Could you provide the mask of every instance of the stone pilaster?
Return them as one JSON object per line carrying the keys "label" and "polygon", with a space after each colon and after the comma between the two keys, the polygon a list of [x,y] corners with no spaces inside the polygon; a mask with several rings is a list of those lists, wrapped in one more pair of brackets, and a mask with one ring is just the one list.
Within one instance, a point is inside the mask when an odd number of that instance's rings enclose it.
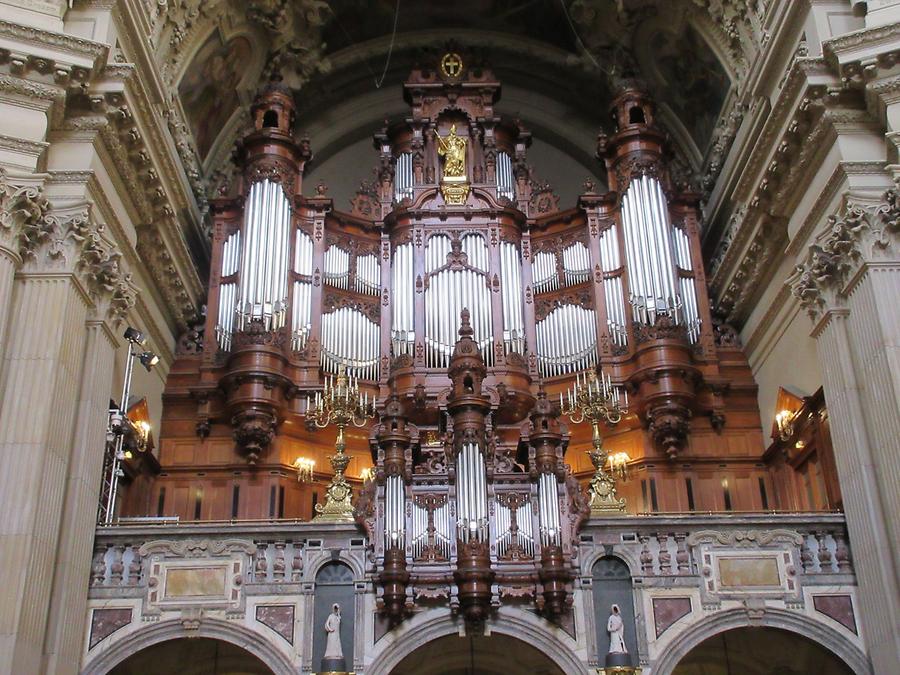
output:
{"label": "stone pilaster", "polygon": [[[129,308],[128,279],[120,272],[118,252],[92,221],[86,204],[46,215],[14,283],[0,390],[0,461],[5,469],[0,476],[0,564],[5,576],[5,591],[0,598],[0,672],[43,673],[42,657],[48,624],[51,593],[60,542],[62,517],[72,460],[73,432],[84,395],[82,382],[102,375],[89,372],[87,319],[96,299],[103,297],[110,308]],[[86,514],[96,514],[95,504]],[[111,381],[106,377],[106,395]],[[95,402],[100,390],[91,394]],[[82,519],[89,515],[71,514]]]}
{"label": "stone pilaster", "polygon": [[84,637],[83,633],[87,611],[87,599],[84,590],[89,581],[97,507],[99,498],[108,401],[113,375],[116,341],[110,325],[104,321],[89,318],[86,328],[85,357],[76,414],[76,424],[67,480],[49,614],[49,623],[44,650],[44,664],[40,671],[47,674],[78,673]]}
{"label": "stone pilaster", "polygon": [[38,235],[49,205],[43,194],[42,185],[45,176],[21,174],[0,167],[0,355],[4,354],[4,343],[14,277],[22,262],[22,256],[28,251]]}
{"label": "stone pilaster", "polygon": [[790,281],[792,290],[817,324],[812,335],[816,338],[846,516],[855,558],[866,563],[857,566],[862,608],[861,616],[875,672],[891,672],[900,649],[900,595],[897,582],[900,569],[900,494],[900,369],[900,313],[896,301],[900,278],[900,207],[896,190],[887,192],[883,203],[866,205],[850,202],[840,216],[830,218],[828,230],[812,245]]}

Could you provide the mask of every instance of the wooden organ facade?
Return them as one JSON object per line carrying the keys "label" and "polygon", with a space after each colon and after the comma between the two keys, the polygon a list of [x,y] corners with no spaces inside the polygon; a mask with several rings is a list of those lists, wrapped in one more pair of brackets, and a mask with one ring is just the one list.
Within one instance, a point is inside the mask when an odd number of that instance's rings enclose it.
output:
{"label": "wooden organ facade", "polygon": [[[235,153],[240,170],[230,194],[213,201],[213,255],[205,324],[183,342],[167,384],[159,448],[160,473],[147,486],[126,491],[122,514],[208,520],[310,518],[330,479],[326,458],[334,446],[333,432],[309,429],[304,419],[307,402],[328,379],[347,372],[381,415],[368,428],[347,430],[348,476],[379,572],[380,606],[394,622],[402,619],[412,601],[447,601],[476,623],[498,603],[531,598],[547,614],[560,615],[571,598],[574,544],[579,525],[589,512],[584,487],[592,475],[589,426],[565,424],[556,401],[580,373],[600,369],[629,394],[630,413],[602,435],[609,453],[628,453],[628,480],[617,487],[630,512],[745,511],[788,507],[790,497],[779,493],[764,450],[754,381],[734,331],[711,316],[701,254],[699,196],[676,186],[667,171],[669,151],[649,96],[637,85],[625,85],[611,107],[615,129],[598,137],[597,154],[606,172],[608,190],[587,181],[575,207],[561,211],[550,187],[538,181],[527,157],[531,136],[522,125],[495,112],[501,86],[487,67],[464,67],[451,73],[434,64],[414,69],[403,89],[411,114],[376,133],[377,180],[357,193],[349,212],[338,211],[323,184],[303,195],[304,169],[312,157],[311,142],[295,137],[293,95],[275,80],[262,91],[252,108],[254,127]],[[316,461],[311,480],[299,482],[293,466],[299,456]]]}

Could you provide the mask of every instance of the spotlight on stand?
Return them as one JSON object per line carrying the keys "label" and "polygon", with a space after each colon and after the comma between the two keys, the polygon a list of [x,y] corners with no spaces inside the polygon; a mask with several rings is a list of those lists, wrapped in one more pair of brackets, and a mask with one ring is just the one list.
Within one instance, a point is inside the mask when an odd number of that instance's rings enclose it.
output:
{"label": "spotlight on stand", "polygon": [[[103,525],[110,525],[114,519],[119,480],[124,474],[120,465],[135,448],[142,452],[146,447],[146,436],[149,432],[149,427],[137,429],[127,418],[126,413],[130,394],[135,356],[148,372],[159,362],[159,357],[153,352],[140,349],[146,344],[146,338],[142,332],[130,326],[122,333],[128,345],[122,392],[118,405],[111,404],[108,417],[107,440],[106,454],[104,459],[103,480],[98,515],[98,522]],[[125,447],[126,435],[129,435],[129,448]]]}
{"label": "spotlight on stand", "polygon": [[157,355],[150,351],[143,351],[138,357],[141,363],[149,373],[154,366],[158,364],[159,358]]}
{"label": "spotlight on stand", "polygon": [[123,335],[126,340],[131,343],[143,346],[146,342],[146,338],[142,332],[132,327],[127,327]]}

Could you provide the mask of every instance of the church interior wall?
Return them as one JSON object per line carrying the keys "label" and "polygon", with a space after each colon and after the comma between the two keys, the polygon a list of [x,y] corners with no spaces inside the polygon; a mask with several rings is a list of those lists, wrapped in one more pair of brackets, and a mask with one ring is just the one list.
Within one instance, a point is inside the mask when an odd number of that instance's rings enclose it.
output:
{"label": "church interior wall", "polygon": [[[78,349],[48,355],[78,381],[77,394],[52,404],[35,394],[40,383],[21,382],[23,399],[73,427],[34,437],[30,461],[45,463],[56,482],[32,487],[10,424],[0,435],[10,475],[23,476],[26,499],[0,496],[0,505],[16,517],[45,497],[52,511],[0,540],[0,556],[12,550],[11,594],[0,610],[0,671],[102,674],[141,647],[197,636],[245,646],[277,672],[316,671],[325,649],[323,626],[332,602],[341,604],[348,670],[380,675],[428,640],[467,633],[453,596],[422,582],[408,596],[421,609],[391,630],[383,614],[383,590],[360,529],[310,523],[330,484],[334,433],[302,430],[298,419],[283,420],[261,471],[235,462],[235,437],[228,421],[203,428],[198,405],[215,387],[198,387],[181,338],[198,323],[209,271],[210,199],[227,184],[233,142],[245,132],[270,33],[222,0],[197,13],[182,37],[165,15],[182,11],[171,3],[13,0],[1,2],[4,37],[22,48],[28,65],[19,66],[17,51],[0,49],[0,167],[35,175],[56,214],[88,204],[88,222],[121,256],[115,278],[128,288],[125,309],[106,315],[108,296],[73,268],[69,316],[77,325],[66,339]],[[737,327],[745,356],[725,351],[720,364],[731,389],[713,379],[704,396],[727,394],[727,415],[711,409],[687,420],[682,457],[666,459],[642,423],[603,432],[607,451],[628,453],[634,470],[617,488],[628,504],[627,527],[592,516],[580,531],[577,574],[566,585],[570,606],[552,621],[542,615],[536,591],[509,598],[495,585],[487,628],[561,653],[556,665],[567,673],[602,667],[609,639],[605,624],[613,601],[627,607],[625,640],[647,675],[667,675],[681,655],[728,627],[768,627],[806,635],[864,674],[889,662],[897,638],[888,580],[899,556],[887,518],[867,533],[858,529],[876,501],[890,514],[898,501],[890,492],[894,420],[888,400],[900,390],[895,353],[897,325],[892,315],[869,323],[890,293],[890,264],[864,268],[837,297],[851,347],[843,352],[820,337],[835,327],[795,292],[796,276],[851,200],[882,210],[897,181],[896,149],[886,149],[885,131],[898,128],[896,37],[900,6],[895,0],[782,2],[768,0],[734,11],[731,36],[702,10],[673,3],[640,30],[678,51],[682,39],[701,46],[711,82],[707,108],[724,110],[723,119],[691,119],[689,101],[672,99],[663,84],[687,64],[658,64],[644,47],[636,55],[661,97],[659,120],[669,133],[680,170],[704,180],[704,246],[710,284],[713,308]],[[534,131],[527,158],[566,208],[577,202],[589,177],[600,194],[607,190],[606,172],[594,157],[606,102],[590,114],[555,95],[547,74],[590,67],[585,57],[510,36],[498,38],[498,50],[543,58],[542,72],[511,78],[496,109]],[[151,373],[136,365],[131,400],[144,399],[155,440],[151,470],[128,477],[121,513],[141,518],[181,514],[182,524],[94,528],[96,454],[88,451],[103,438],[83,406],[119,398],[128,346],[120,336],[126,325],[140,329],[161,361]],[[304,178],[303,196],[344,212],[377,159],[371,139],[384,117],[406,116],[396,64],[386,87],[318,107],[304,101],[297,131],[309,133],[315,153]],[[822,389],[835,440],[856,520],[811,507],[785,441],[771,435],[784,393],[814,399]],[[192,109],[177,98],[177,83],[186,72],[198,81],[194,58],[210,38],[251,40],[253,57],[234,87],[235,108],[199,157],[190,128]],[[348,477],[356,497],[373,457],[367,428],[349,432]],[[573,425],[566,462],[584,484],[593,477],[588,432]],[[603,586],[588,565],[614,555],[629,567],[629,593]],[[26,332],[10,323],[20,310],[0,311],[0,395],[14,362],[2,352]],[[332,55],[335,84],[368,79],[354,45]],[[541,215],[530,239],[590,226],[576,215],[560,226]],[[327,593],[317,589],[317,574],[330,565],[347,563],[351,574]],[[38,262],[25,256],[10,284],[13,309]],[[849,32],[859,32],[862,65],[845,68]],[[316,462],[314,476],[301,484],[291,465],[300,455]],[[89,71],[82,86],[54,71],[54,63]],[[321,231],[359,227],[352,217],[327,221],[321,205]],[[718,259],[720,235],[731,227],[736,249]],[[758,52],[740,52],[755,33],[767,35]],[[299,91],[320,92],[325,70],[303,74],[316,85]],[[400,59],[433,35],[403,42]],[[373,64],[388,48],[368,44]],[[745,575],[742,588],[729,587],[729,574]],[[75,388],[49,383],[45,396]],[[849,371],[861,385],[839,388]],[[806,139],[791,130],[812,120]],[[109,366],[90,371],[100,352]],[[15,33],[18,22],[38,31]],[[313,214],[302,225],[315,232]]]}

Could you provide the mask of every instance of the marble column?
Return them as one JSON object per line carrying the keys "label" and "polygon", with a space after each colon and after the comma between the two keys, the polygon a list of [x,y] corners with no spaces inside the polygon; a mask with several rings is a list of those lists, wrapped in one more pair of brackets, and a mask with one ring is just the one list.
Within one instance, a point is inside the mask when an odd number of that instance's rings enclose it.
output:
{"label": "marble column", "polygon": [[900,649],[900,589],[897,584],[900,565],[900,493],[900,357],[900,313],[896,301],[900,280],[900,250],[897,245],[897,194],[891,190],[883,203],[866,206],[851,203],[844,213],[829,222],[829,229],[815,242],[791,281],[792,289],[817,323],[813,332],[820,361],[837,466],[860,591],[859,613],[875,672],[892,672]]}
{"label": "marble column", "polygon": [[87,595],[85,591],[89,584],[94,531],[99,498],[109,394],[112,384],[117,339],[108,322],[92,318],[87,322],[84,366],[76,412],[76,422],[65,492],[61,526],[56,555],[56,564],[49,610],[49,623],[44,650],[44,664],[40,672],[47,674],[74,674],[78,672],[84,641],[85,617],[87,613]]}
{"label": "marble column", "polygon": [[[42,658],[48,625],[51,590],[56,569],[68,478],[75,441],[76,417],[83,397],[82,380],[102,377],[102,373],[88,372],[97,356],[85,350],[89,344],[86,320],[99,299],[106,298],[106,307],[127,312],[128,278],[119,269],[119,254],[92,219],[87,204],[63,207],[46,215],[33,246],[13,285],[0,390],[0,543],[0,567],[4,572],[4,584],[0,599],[0,672],[43,673]],[[94,517],[96,505],[78,518]],[[105,401],[100,401],[101,411],[106,409]]]}
{"label": "marble column", "polygon": [[46,176],[42,174],[22,174],[0,166],[0,355],[4,354],[4,347],[14,276],[22,263],[22,254],[27,252],[28,247],[46,214],[49,204],[43,194],[42,185]]}

